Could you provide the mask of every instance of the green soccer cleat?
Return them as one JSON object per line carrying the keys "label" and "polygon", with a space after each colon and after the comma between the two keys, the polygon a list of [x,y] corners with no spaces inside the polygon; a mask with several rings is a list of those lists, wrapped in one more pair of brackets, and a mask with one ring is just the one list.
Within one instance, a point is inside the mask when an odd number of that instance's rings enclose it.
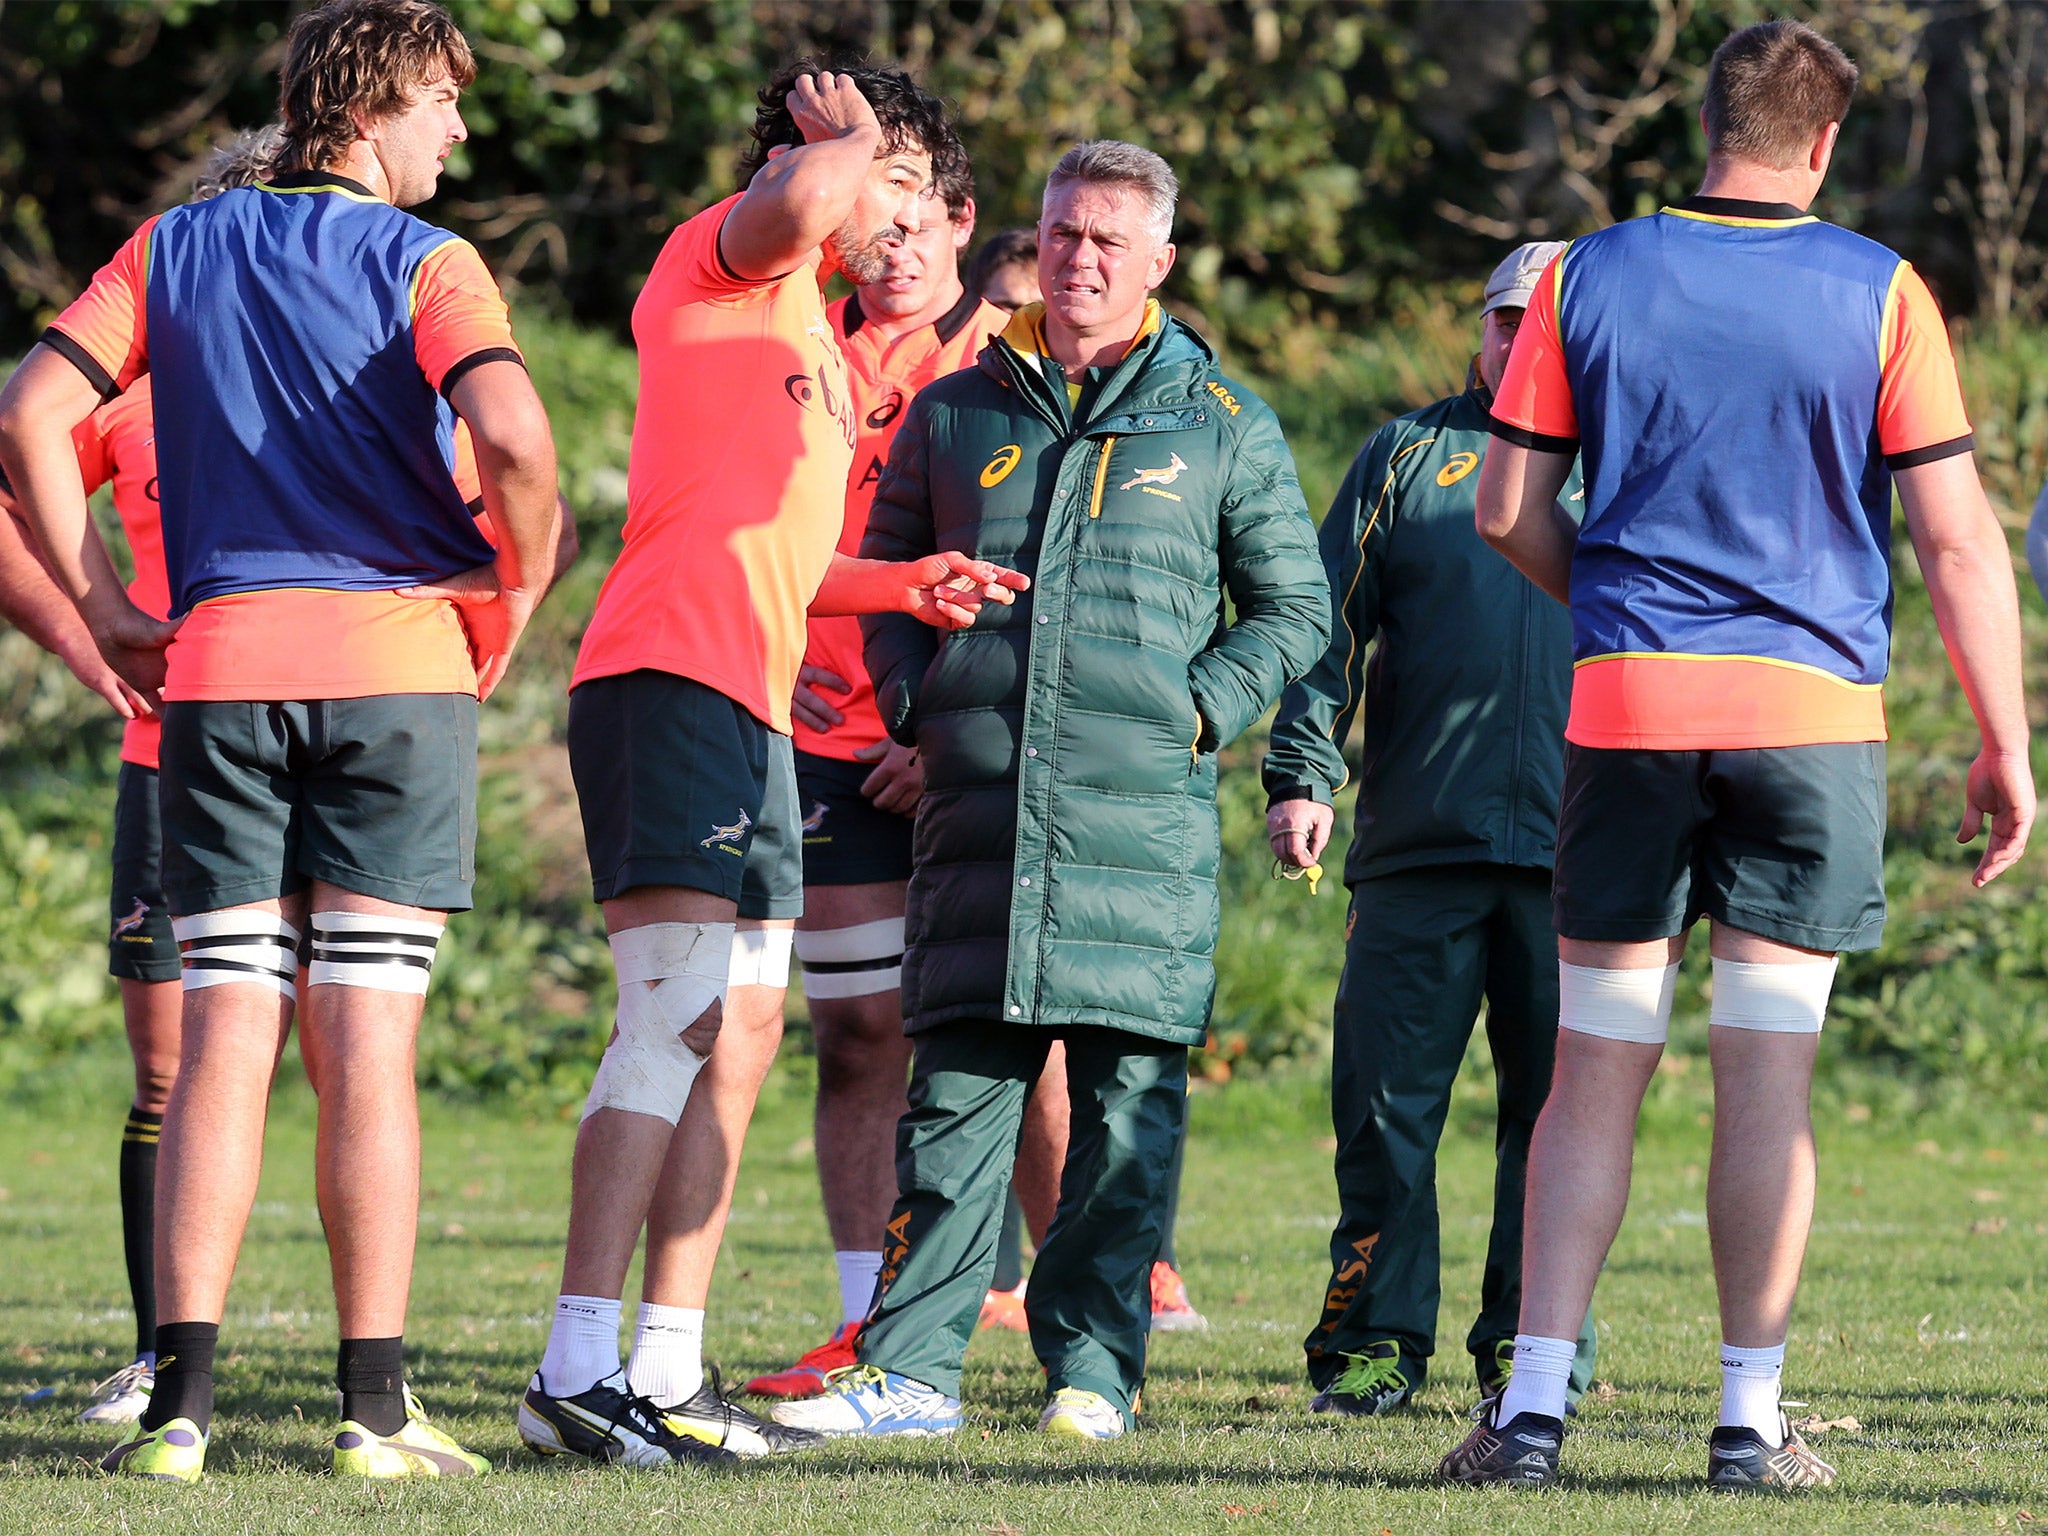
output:
{"label": "green soccer cleat", "polygon": [[341,1423],[333,1445],[333,1469],[336,1475],[381,1480],[421,1477],[468,1477],[485,1475],[492,1469],[487,1459],[468,1451],[431,1424],[409,1387],[405,1390],[406,1422],[395,1434],[380,1436],[353,1420]]}
{"label": "green soccer cleat", "polygon": [[130,1427],[129,1434],[99,1462],[100,1471],[112,1474],[196,1485],[203,1477],[207,1437],[190,1418],[177,1418],[154,1430],[144,1430],[139,1422]]}

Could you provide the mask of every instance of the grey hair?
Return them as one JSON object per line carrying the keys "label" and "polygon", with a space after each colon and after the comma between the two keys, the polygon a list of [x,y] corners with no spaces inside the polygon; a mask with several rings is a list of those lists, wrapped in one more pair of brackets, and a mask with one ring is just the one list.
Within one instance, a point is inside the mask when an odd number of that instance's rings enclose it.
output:
{"label": "grey hair", "polygon": [[1072,147],[1060,159],[1047,179],[1045,195],[1048,200],[1054,191],[1067,183],[1077,182],[1128,187],[1137,192],[1147,204],[1149,228],[1161,246],[1169,241],[1180,185],[1168,162],[1155,152],[1127,142],[1106,139],[1085,141]]}
{"label": "grey hair", "polygon": [[194,183],[191,201],[203,201],[229,190],[247,186],[270,177],[285,140],[281,125],[274,123],[262,128],[240,131],[218,144],[208,155]]}

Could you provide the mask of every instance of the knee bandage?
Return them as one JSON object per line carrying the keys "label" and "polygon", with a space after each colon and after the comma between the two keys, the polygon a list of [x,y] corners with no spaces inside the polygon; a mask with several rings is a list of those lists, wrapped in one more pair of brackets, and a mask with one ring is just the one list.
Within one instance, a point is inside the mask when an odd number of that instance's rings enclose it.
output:
{"label": "knee bandage", "polygon": [[309,985],[336,985],[425,996],[443,925],[376,914],[330,911],[311,914],[312,943],[308,977]]}
{"label": "knee bandage", "polygon": [[725,995],[735,931],[732,923],[655,923],[613,934],[610,940],[618,981],[617,1029],[602,1058],[582,1118],[607,1108],[654,1116],[674,1125],[679,1120],[704,1060],[682,1038],[684,1032]]}
{"label": "knee bandage", "polygon": [[900,988],[905,938],[905,919],[901,916],[829,930],[795,932],[795,953],[802,967],[804,992],[808,999],[839,999],[872,995]]}
{"label": "knee bandage", "polygon": [[1713,959],[1713,992],[1710,1011],[1710,1025],[1764,1032],[1818,1034],[1821,1030],[1839,959],[1809,963],[1754,963]]}
{"label": "knee bandage", "polygon": [[1675,963],[1662,968],[1612,969],[1577,966],[1560,961],[1560,1028],[1607,1039],[1662,1046],[1667,1038],[1678,967]]}
{"label": "knee bandage", "polygon": [[172,919],[173,932],[181,951],[183,987],[188,991],[237,982],[268,986],[296,1002],[299,930],[274,914],[256,910],[228,910]]}
{"label": "knee bandage", "polygon": [[735,930],[727,979],[729,986],[754,985],[787,988],[794,931],[786,927],[771,928],[739,928]]}

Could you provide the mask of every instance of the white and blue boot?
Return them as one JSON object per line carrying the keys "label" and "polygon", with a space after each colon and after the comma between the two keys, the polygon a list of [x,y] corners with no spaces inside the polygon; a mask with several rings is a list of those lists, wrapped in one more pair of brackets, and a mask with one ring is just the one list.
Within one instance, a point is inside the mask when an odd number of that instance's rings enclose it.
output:
{"label": "white and blue boot", "polygon": [[959,1400],[901,1375],[870,1365],[858,1365],[832,1372],[822,1396],[777,1404],[771,1414],[774,1422],[832,1437],[896,1435],[917,1436],[950,1435],[961,1426],[963,1415]]}

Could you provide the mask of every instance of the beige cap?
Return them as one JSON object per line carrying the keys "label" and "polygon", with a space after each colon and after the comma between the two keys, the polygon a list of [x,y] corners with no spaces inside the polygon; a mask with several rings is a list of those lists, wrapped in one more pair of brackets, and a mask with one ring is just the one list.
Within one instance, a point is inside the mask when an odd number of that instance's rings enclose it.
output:
{"label": "beige cap", "polygon": [[1494,270],[1485,287],[1482,315],[1503,307],[1526,308],[1530,297],[1546,268],[1567,249],[1567,243],[1559,241],[1527,242],[1509,254]]}

